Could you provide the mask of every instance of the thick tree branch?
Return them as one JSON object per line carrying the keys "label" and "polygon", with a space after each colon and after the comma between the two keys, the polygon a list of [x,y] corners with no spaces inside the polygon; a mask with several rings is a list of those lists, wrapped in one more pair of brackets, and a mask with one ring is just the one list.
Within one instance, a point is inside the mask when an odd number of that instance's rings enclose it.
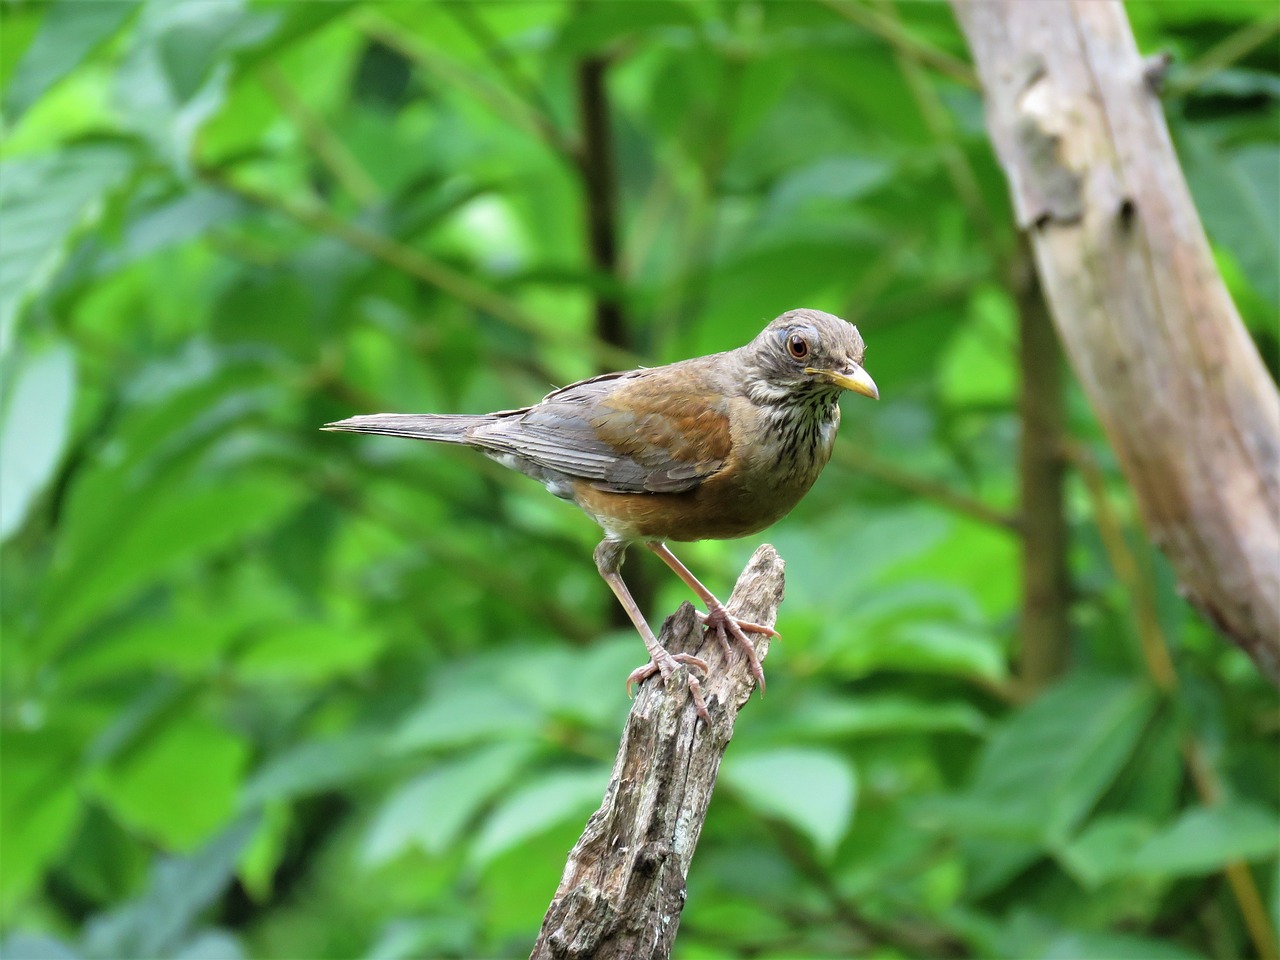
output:
{"label": "thick tree branch", "polygon": [[974,56],[986,98],[988,128],[1009,180],[1019,226],[1030,232],[1040,277],[1066,352],[1132,484],[1151,538],[1168,556],[1189,601],[1252,656],[1264,674],[1280,684],[1280,397],[1221,280],[1120,2],[1025,3],[1020,0],[952,1]]}
{"label": "thick tree branch", "polygon": [[622,305],[618,291],[619,265],[616,218],[617,192],[609,118],[609,106],[605,83],[609,62],[606,56],[593,56],[582,59],[577,65],[576,78],[582,147],[576,163],[582,183],[586,217],[588,249],[593,267],[608,283],[609,289],[597,293],[595,300],[595,318],[596,334],[601,341],[624,349],[630,347]]}
{"label": "thick tree branch", "polygon": [[1065,670],[1069,652],[1069,612],[1071,589],[1067,565],[1069,533],[1065,509],[1065,472],[1064,441],[1066,415],[1063,391],[1063,359],[1030,256],[1025,253],[1017,258],[1014,291],[1019,314],[1020,418],[1022,431],[1019,455],[1020,516],[1022,548],[1022,595],[1018,673],[1025,694],[1038,691]]}
{"label": "thick tree branch", "polygon": [[[587,250],[593,273],[601,282],[595,285],[593,312],[596,342],[622,351],[631,349],[631,337],[623,300],[619,247],[617,170],[613,149],[607,81],[610,60],[605,54],[579,59],[575,72],[581,145],[574,154],[574,161],[581,185]],[[628,582],[633,597],[643,610],[648,607],[656,592],[656,582],[647,567],[637,565]],[[614,625],[623,628],[630,622],[619,604],[609,604]],[[598,369],[604,373],[615,368],[603,362]]]}
{"label": "thick tree branch", "polygon": [[[712,719],[710,727],[697,719],[681,668],[665,686],[653,680],[644,683],[628,717],[610,781],[600,808],[592,815],[574,847],[532,953],[533,960],[614,960],[670,957],[684,903],[686,877],[714,789],[720,761],[731,739],[736,717],[755,687],[744,658],[734,653],[728,661],[718,642],[704,643],[704,630],[687,602],[663,624],[660,641],[672,651],[696,652],[710,664],[703,690]],[[740,618],[772,626],[783,596],[783,562],[772,546],[758,548],[740,578],[727,607]],[[751,633],[761,660],[768,654],[769,637]]]}

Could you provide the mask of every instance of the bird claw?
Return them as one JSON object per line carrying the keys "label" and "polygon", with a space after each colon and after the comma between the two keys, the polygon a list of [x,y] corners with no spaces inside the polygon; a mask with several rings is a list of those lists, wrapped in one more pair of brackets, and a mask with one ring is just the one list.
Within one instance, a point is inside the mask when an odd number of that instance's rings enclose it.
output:
{"label": "bird claw", "polygon": [[754,646],[746,636],[748,632],[765,634],[773,638],[781,637],[776,630],[765,625],[739,620],[731,615],[723,605],[718,602],[710,607],[707,614],[697,613],[698,618],[708,630],[714,630],[719,641],[727,656],[731,651],[730,635],[741,646],[747,658],[751,674],[759,685],[762,696],[765,694],[766,684],[762,666]]}
{"label": "bird claw", "polygon": [[[633,684],[639,684],[656,673],[661,675],[664,682],[672,675],[678,663],[700,670],[705,677],[709,671],[708,664],[703,660],[691,654],[684,653],[668,654],[664,657],[651,659],[649,663],[634,670],[627,678],[626,687],[628,697],[632,696],[631,688]],[[687,685],[697,713],[709,726],[711,721],[701,689],[701,683],[691,670],[687,670]]]}

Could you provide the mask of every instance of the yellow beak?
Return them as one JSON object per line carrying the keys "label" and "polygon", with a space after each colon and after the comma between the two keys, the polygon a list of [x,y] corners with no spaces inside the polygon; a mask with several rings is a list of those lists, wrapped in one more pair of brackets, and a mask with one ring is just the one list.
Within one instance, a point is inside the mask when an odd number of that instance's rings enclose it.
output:
{"label": "yellow beak", "polygon": [[837,386],[873,399],[879,399],[878,389],[874,381],[861,365],[853,364],[850,371],[846,373],[812,368],[806,368],[805,373],[821,376]]}

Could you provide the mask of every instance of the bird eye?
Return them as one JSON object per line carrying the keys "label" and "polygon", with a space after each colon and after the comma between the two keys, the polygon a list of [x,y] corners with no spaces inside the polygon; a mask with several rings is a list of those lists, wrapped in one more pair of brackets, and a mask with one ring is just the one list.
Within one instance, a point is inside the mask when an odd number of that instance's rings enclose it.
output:
{"label": "bird eye", "polygon": [[798,360],[804,360],[809,355],[810,349],[808,342],[804,337],[798,334],[792,334],[787,341],[787,347],[788,351],[792,357]]}

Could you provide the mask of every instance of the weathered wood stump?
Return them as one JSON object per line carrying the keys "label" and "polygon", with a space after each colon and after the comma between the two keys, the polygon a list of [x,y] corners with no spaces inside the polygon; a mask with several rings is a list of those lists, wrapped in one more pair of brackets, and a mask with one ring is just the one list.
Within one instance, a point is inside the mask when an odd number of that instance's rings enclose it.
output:
{"label": "weathered wood stump", "polygon": [[[590,817],[569,858],[532,953],[533,959],[607,960],[611,958],[667,958],[671,953],[685,900],[686,877],[714,789],[720,762],[731,738],[738,713],[755,688],[744,657],[736,649],[727,656],[715,638],[707,639],[690,603],[685,603],[663,625],[659,639],[669,650],[696,653],[710,665],[703,689],[712,722],[710,726],[698,720],[681,670],[665,686],[653,678],[642,685],[626,722],[610,782],[600,808]],[[726,607],[739,618],[772,626],[784,594],[783,561],[771,545],[757,549],[738,581]],[[768,653],[769,636],[749,634],[762,661]]]}

